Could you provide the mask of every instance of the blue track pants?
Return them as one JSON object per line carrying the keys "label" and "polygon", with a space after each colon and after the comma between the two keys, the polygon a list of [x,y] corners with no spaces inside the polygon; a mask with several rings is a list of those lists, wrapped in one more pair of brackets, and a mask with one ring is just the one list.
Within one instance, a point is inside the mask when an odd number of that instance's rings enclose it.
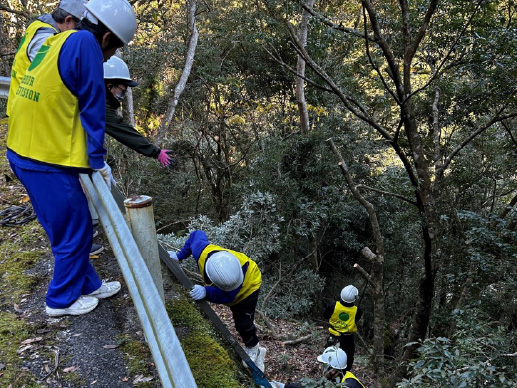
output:
{"label": "blue track pants", "polygon": [[89,254],[92,244],[93,228],[86,197],[80,184],[78,173],[64,169],[58,172],[38,171],[23,168],[11,162],[11,168],[26,189],[38,219],[49,237],[54,258],[54,273],[47,292],[46,305],[52,308],[63,308],[68,307],[72,304],[82,295],[88,294],[101,287],[101,282],[89,260]]}

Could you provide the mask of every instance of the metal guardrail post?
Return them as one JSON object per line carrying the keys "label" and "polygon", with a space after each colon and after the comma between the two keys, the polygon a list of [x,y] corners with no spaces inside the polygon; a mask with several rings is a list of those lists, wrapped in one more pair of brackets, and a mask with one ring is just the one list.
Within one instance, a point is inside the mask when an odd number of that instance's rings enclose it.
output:
{"label": "metal guardrail post", "polygon": [[153,279],[155,285],[164,304],[165,300],[163,286],[163,280],[161,270],[161,264],[158,251],[158,243],[156,235],[156,230],[153,212],[153,202],[151,197],[142,195],[138,195],[125,200],[124,204],[132,234]]}
{"label": "metal guardrail post", "polygon": [[162,383],[162,387],[179,388],[195,388],[196,384],[178,339],[175,333],[158,291],[127,225],[100,173],[94,172],[91,180],[87,175],[81,174],[80,179],[97,212],[108,239],[117,259],[138,315]]}
{"label": "metal guardrail post", "polygon": [[0,98],[2,98],[7,99],[8,97],[10,85],[10,78],[8,77],[0,77]]}

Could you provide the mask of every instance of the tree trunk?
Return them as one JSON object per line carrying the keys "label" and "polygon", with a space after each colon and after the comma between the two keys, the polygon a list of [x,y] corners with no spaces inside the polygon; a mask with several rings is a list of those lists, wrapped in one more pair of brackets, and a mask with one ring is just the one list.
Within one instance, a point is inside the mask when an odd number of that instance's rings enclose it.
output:
{"label": "tree trunk", "polygon": [[[305,97],[305,80],[302,78],[305,77],[305,61],[301,55],[298,55],[297,64],[297,74],[300,75],[296,77],[296,99],[298,107],[300,119],[301,133],[308,133],[310,126],[307,104]],[[303,11],[298,36],[299,40],[304,47],[307,45],[307,32],[310,15],[307,11]],[[314,4],[314,0],[309,0],[306,4],[309,8],[312,8]]]}
{"label": "tree trunk", "polygon": [[184,90],[193,65],[195,53],[198,41],[199,33],[196,24],[195,14],[196,12],[197,4],[195,0],[188,0],[188,20],[191,33],[186,55],[185,65],[179,81],[175,88],[173,97],[169,104],[168,109],[163,120],[156,138],[156,143],[160,145],[166,136],[174,115],[176,106],[178,105],[179,99]]}
{"label": "tree trunk", "polygon": [[339,161],[338,164],[345,179],[347,185],[354,197],[367,210],[372,231],[376,244],[376,253],[373,253],[368,247],[364,247],[362,251],[362,255],[371,265],[371,272],[369,274],[357,264],[353,265],[360,273],[372,286],[372,290],[374,309],[374,321],[373,368],[377,376],[383,375],[384,371],[384,341],[385,331],[384,276],[384,249],[383,238],[375,210],[373,205],[362,196],[354,182],[345,161],[340,154],[331,138],[327,139],[333,153]]}

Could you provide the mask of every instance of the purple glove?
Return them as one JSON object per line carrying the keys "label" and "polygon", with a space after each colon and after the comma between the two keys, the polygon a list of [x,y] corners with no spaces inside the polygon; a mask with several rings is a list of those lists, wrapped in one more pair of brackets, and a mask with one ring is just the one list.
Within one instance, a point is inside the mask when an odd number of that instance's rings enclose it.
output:
{"label": "purple glove", "polygon": [[169,150],[162,149],[159,154],[157,158],[163,167],[168,167],[171,163],[173,160],[168,154]]}
{"label": "purple glove", "polygon": [[205,287],[204,287],[200,285],[194,285],[190,291],[190,296],[195,300],[199,300],[205,298],[206,294],[206,292]]}

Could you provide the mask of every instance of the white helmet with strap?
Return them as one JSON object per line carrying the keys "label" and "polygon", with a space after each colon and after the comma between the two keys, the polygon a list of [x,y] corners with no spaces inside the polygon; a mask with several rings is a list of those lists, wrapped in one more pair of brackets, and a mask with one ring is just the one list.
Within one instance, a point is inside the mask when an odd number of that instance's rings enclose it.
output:
{"label": "white helmet with strap", "polygon": [[227,251],[219,251],[214,253],[207,259],[205,267],[207,275],[213,284],[225,291],[232,291],[238,288],[243,283],[244,277],[240,262],[236,256]]}
{"label": "white helmet with strap", "polygon": [[101,22],[126,45],[131,41],[136,31],[137,25],[135,12],[127,0],[90,0],[85,6],[88,12]]}
{"label": "white helmet with strap", "polygon": [[340,348],[336,346],[333,346],[326,348],[324,352],[316,358],[318,361],[328,365],[335,369],[345,369],[347,366],[347,356],[345,352]]}
{"label": "white helmet with strap", "polygon": [[354,303],[358,296],[358,290],[355,286],[351,285],[345,286],[342,290],[340,295],[342,300],[347,303]]}
{"label": "white helmet with strap", "polygon": [[129,69],[127,65],[120,57],[112,56],[108,61],[104,62],[103,66],[104,72],[104,80],[122,80],[125,85],[132,87],[136,86],[139,84],[131,79]]}

